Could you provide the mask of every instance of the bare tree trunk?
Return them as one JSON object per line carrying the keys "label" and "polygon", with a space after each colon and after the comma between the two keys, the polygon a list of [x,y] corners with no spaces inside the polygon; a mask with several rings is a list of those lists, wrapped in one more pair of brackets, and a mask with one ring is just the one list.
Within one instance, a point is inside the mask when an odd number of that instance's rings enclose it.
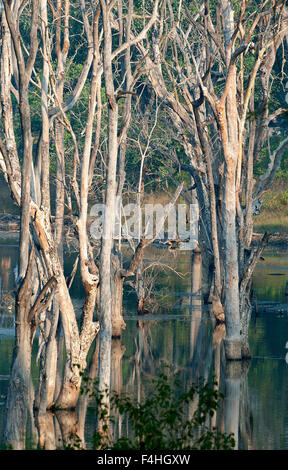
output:
{"label": "bare tree trunk", "polygon": [[[65,366],[65,374],[60,394],[56,404],[61,407],[73,408],[76,404],[80,389],[81,375],[86,366],[86,357],[92,342],[99,329],[98,324],[93,322],[92,316],[88,311],[93,313],[96,295],[94,291],[90,298],[85,302],[81,328],[78,328],[75,313],[63,271],[62,254],[63,213],[64,209],[64,167],[59,166],[62,180],[60,184],[61,188],[60,203],[56,206],[60,213],[60,222],[56,230],[56,242],[52,235],[51,222],[49,180],[49,135],[48,96],[49,66],[53,72],[49,47],[49,34],[47,34],[47,5],[45,1],[41,1],[41,12],[39,16],[39,2],[32,0],[30,42],[25,50],[25,41],[19,40],[18,22],[24,9],[18,9],[5,0],[2,16],[5,34],[2,44],[2,53],[5,47],[5,55],[1,55],[1,65],[8,65],[5,74],[1,74],[1,103],[6,104],[3,108],[5,142],[0,138],[1,151],[0,166],[5,172],[14,197],[21,209],[20,264],[20,280],[25,282],[28,275],[27,264],[30,243],[37,248],[37,264],[39,280],[30,278],[33,294],[25,308],[29,308],[28,326],[31,330],[31,342],[36,330],[46,316],[47,323],[44,332],[48,333],[45,338],[47,362],[43,370],[48,378],[42,381],[41,413],[53,403],[57,357],[55,344],[59,310],[61,312],[67,359]],[[31,185],[32,159],[32,141],[30,112],[28,92],[34,83],[30,81],[38,48],[37,31],[40,19],[42,23],[43,66],[42,87],[41,101],[42,119],[42,133],[40,137],[38,149],[38,159],[42,182],[40,207],[31,198]],[[64,37],[62,51],[58,50],[59,56],[59,78],[60,99],[53,85],[53,80],[50,81],[55,99],[59,101],[59,108],[50,113],[50,117],[54,119],[61,114],[65,122],[65,110],[70,109],[77,100],[85,82],[91,63],[92,54],[89,46],[86,61],[76,86],[72,102],[61,105],[65,62],[69,47],[69,0],[65,0],[62,13],[62,0],[57,0],[57,14],[51,3],[49,4],[53,15],[57,16],[57,43],[60,49],[61,39],[61,20],[63,11]],[[24,152],[22,163],[22,173],[20,181],[20,166],[13,131],[13,121],[10,95],[11,89],[19,104]],[[11,82],[12,71],[7,61],[11,55],[9,33],[11,34],[19,76],[15,77],[15,82],[19,83],[19,90],[15,90]],[[59,306],[51,315],[44,313],[50,307],[56,283]],[[64,159],[63,136],[58,134],[58,143],[61,148],[61,158],[62,164]],[[87,26],[87,13],[84,8],[82,12],[85,25]],[[38,283],[42,289],[37,298]],[[92,272],[92,280],[96,282]]]}
{"label": "bare tree trunk", "polygon": [[[25,447],[25,437],[27,413],[31,396],[31,380],[30,376],[31,360],[31,350],[33,338],[29,316],[33,289],[33,277],[34,249],[29,256],[30,234],[30,200],[32,161],[32,142],[30,112],[28,93],[28,87],[37,50],[37,33],[39,6],[37,2],[32,2],[32,11],[29,56],[25,65],[22,52],[16,38],[15,24],[10,6],[5,0],[4,5],[5,11],[2,15],[7,35],[4,39],[3,47],[5,47],[5,41],[9,35],[5,25],[8,24],[17,58],[19,74],[19,105],[23,143],[23,159],[21,175],[21,194],[17,198],[21,206],[21,213],[19,255],[19,276],[20,280],[16,300],[16,343],[11,374],[6,403],[4,431],[4,443],[19,448]],[[7,108],[3,111],[11,116],[11,107],[9,110],[9,98],[6,98]],[[17,159],[16,146],[12,152],[12,158]],[[12,56],[8,47],[5,52],[7,54],[6,59]],[[9,78],[10,66],[3,77]],[[2,94],[5,83],[4,78],[1,84]],[[14,139],[13,131],[6,129]],[[10,85],[5,91],[10,95]],[[18,163],[16,167],[20,168]]]}
{"label": "bare tree trunk", "polygon": [[112,295],[112,306],[113,310],[112,319],[112,338],[120,338],[124,329],[125,331],[126,325],[123,318],[122,312],[123,294],[123,287],[124,279],[121,274],[121,254],[117,251],[113,249],[111,260],[112,265],[111,268],[112,277],[111,281]]}
{"label": "bare tree trunk", "polygon": [[235,166],[231,163],[230,168],[226,167],[225,184],[224,232],[225,254],[225,300],[226,336],[225,341],[226,355],[228,359],[241,359],[241,342],[240,333],[241,327],[240,323],[239,288],[238,263],[236,235],[236,208],[235,203],[236,199],[235,188]]}
{"label": "bare tree trunk", "polygon": [[146,313],[145,302],[146,295],[145,290],[144,280],[143,261],[143,252],[140,260],[139,261],[136,271],[136,278],[135,282],[136,286],[137,302],[137,310],[138,314],[142,315]]}
{"label": "bare tree trunk", "polygon": [[223,218],[223,234],[225,253],[225,294],[226,330],[225,347],[227,359],[242,359],[240,333],[241,329],[240,320],[239,279],[239,272],[236,223],[236,199],[240,197],[236,190],[236,170],[238,155],[238,122],[237,99],[237,79],[235,63],[232,63],[233,46],[232,39],[234,31],[234,13],[228,0],[224,0],[222,4],[223,28],[225,32],[225,40],[226,66],[229,71],[224,92],[218,105],[216,105],[217,109],[225,161],[225,180]]}
{"label": "bare tree trunk", "polygon": [[[51,311],[46,313],[46,327],[47,339],[42,351],[42,361],[43,365],[40,370],[40,398],[38,414],[38,425],[42,434],[45,434],[46,416],[46,410],[52,407],[54,403],[54,396],[56,379],[57,361],[57,351],[56,335],[59,318],[59,301],[56,293]],[[64,128],[62,123],[56,117],[55,126],[56,171],[56,179],[55,190],[56,192],[54,238],[60,264],[63,270],[63,241],[64,219],[65,177],[64,140]],[[62,105],[63,99],[64,75],[64,69],[69,47],[68,17],[69,9],[69,1],[65,0],[64,17],[65,29],[63,45],[63,51],[61,48],[62,0],[57,1],[57,23],[56,40],[57,70],[56,97],[58,104]],[[48,153],[42,155],[43,165],[48,164],[44,161],[49,155],[49,129],[50,125],[47,112],[47,94],[44,95],[43,124],[42,137],[46,141],[41,142],[41,146],[48,146]],[[43,78],[49,79],[49,54],[48,45],[46,40],[47,17],[47,2],[42,8],[43,21],[46,23],[46,27],[42,33],[46,47],[43,68],[47,75]],[[47,202],[44,206],[48,217],[50,207],[47,200],[47,191],[49,182],[47,182],[45,194],[43,189],[43,195]],[[43,172],[43,180],[49,178],[49,169]],[[48,83],[44,83],[46,87],[48,93]]]}
{"label": "bare tree trunk", "polygon": [[[103,392],[110,389],[111,367],[111,349],[112,327],[112,307],[111,270],[111,256],[113,245],[113,235],[115,215],[116,189],[117,191],[116,180],[117,159],[118,151],[117,135],[118,119],[118,104],[115,95],[114,82],[112,68],[112,34],[109,13],[110,6],[105,0],[101,0],[101,6],[103,22],[104,36],[104,70],[105,88],[108,105],[108,149],[107,180],[105,198],[105,213],[100,261],[100,322],[101,326],[100,333],[99,370],[99,391]],[[107,419],[109,414],[109,397],[107,393],[104,393],[104,403],[108,408],[108,412]],[[103,432],[103,426],[107,423],[99,422],[98,427],[101,432]]]}

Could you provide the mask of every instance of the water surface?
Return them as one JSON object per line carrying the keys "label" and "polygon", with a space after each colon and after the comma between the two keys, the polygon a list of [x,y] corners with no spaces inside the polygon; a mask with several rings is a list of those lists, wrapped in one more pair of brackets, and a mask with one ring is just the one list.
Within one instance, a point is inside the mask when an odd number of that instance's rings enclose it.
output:
{"label": "water surface", "polygon": [[[151,296],[160,307],[147,316],[141,318],[137,317],[134,294],[127,287],[125,294],[123,311],[127,327],[121,341],[113,344],[115,361],[114,368],[114,386],[121,384],[122,390],[131,391],[139,397],[148,393],[152,378],[156,376],[164,363],[170,365],[180,376],[184,387],[192,383],[195,378],[201,376],[210,377],[214,372],[215,359],[213,345],[213,328],[207,311],[201,307],[201,300],[191,293],[191,254],[187,252],[175,253],[152,248],[145,255],[145,267],[160,257],[163,266],[153,271]],[[239,449],[288,449],[288,412],[287,407],[288,371],[288,307],[285,292],[286,279],[288,275],[288,252],[272,252],[267,250],[254,275],[254,292],[256,311],[252,316],[249,335],[252,354],[253,358],[248,366],[248,372],[239,378],[240,401],[235,400],[232,404],[239,414],[236,426],[238,434],[237,445]],[[14,320],[11,311],[11,296],[14,285],[14,278],[17,274],[17,243],[11,237],[0,241],[0,431],[2,436],[4,405],[11,365],[14,341]],[[83,292],[76,280],[72,288],[73,299],[76,310],[81,310]],[[94,415],[87,413],[85,429],[86,442],[90,439],[95,427]],[[66,272],[71,271],[75,255],[71,253],[66,255]],[[32,374],[37,384],[38,367],[34,355],[32,363]],[[223,422],[227,422],[231,409],[224,411]],[[228,382],[223,381],[224,393]],[[37,349],[37,337],[33,349]],[[173,270],[165,268],[165,264],[170,266]]]}

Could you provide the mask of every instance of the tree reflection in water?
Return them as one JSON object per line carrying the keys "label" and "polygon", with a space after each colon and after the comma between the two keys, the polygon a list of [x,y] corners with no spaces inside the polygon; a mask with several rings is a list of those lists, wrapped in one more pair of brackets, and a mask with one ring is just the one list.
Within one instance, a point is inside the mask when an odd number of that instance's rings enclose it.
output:
{"label": "tree reflection in water", "polygon": [[[110,391],[122,392],[132,394],[139,403],[151,393],[152,381],[162,369],[163,363],[171,367],[171,374],[178,374],[186,390],[201,378],[208,382],[214,374],[220,392],[224,394],[225,398],[214,415],[208,419],[206,425],[218,428],[220,432],[234,433],[237,446],[248,448],[251,441],[251,413],[249,409],[247,375],[250,363],[237,362],[225,363],[223,340],[225,336],[225,327],[222,323],[215,325],[211,319],[209,312],[202,306],[201,285],[201,254],[197,252],[191,255],[190,283],[181,301],[186,312],[184,320],[170,320],[168,314],[161,320],[143,316],[138,317],[137,325],[131,321],[123,338],[111,339],[110,345],[111,351],[109,367],[111,371]],[[25,419],[18,413],[12,413],[13,422],[10,426],[10,433],[14,432],[13,441],[13,448],[24,448],[28,446],[38,446],[45,449],[71,448],[90,448],[92,434],[97,428],[95,421],[95,404],[87,394],[81,395],[75,410],[50,410],[40,419],[36,408],[33,412],[34,394],[31,381],[31,387],[27,400],[28,415]],[[130,429],[127,420],[117,411],[114,417],[114,424],[109,427],[110,436],[115,440],[129,436]],[[99,336],[97,336],[87,371],[88,376],[92,381],[99,376],[99,367],[104,359],[99,356]],[[187,417],[191,418],[197,408],[198,398],[196,397],[187,409]],[[61,381],[63,364],[60,359],[57,366],[58,374],[58,382]],[[27,417],[31,418],[29,428],[33,438],[26,436]],[[57,335],[58,343],[63,343],[63,336],[60,328]],[[61,384],[56,382],[56,388],[61,389]],[[188,339],[184,345],[184,337]],[[87,412],[90,408],[94,413]]]}

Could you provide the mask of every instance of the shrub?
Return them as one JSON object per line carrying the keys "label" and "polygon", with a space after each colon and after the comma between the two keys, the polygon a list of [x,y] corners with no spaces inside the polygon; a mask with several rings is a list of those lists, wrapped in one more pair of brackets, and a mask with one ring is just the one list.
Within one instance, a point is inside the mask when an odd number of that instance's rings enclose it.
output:
{"label": "shrub", "polygon": [[[97,381],[91,382],[90,378],[84,377],[81,393],[87,393],[96,400],[98,422],[102,423],[101,430],[96,432],[93,438],[93,448],[101,450],[113,449],[118,450],[218,450],[226,450],[233,449],[235,442],[232,434],[222,434],[215,428],[210,429],[206,424],[216,411],[223,396],[214,387],[217,383],[206,384],[202,381],[197,385],[192,385],[186,393],[181,390],[182,383],[177,379],[170,380],[167,375],[161,374],[159,378],[153,380],[153,385],[151,393],[142,403],[138,403],[128,395],[105,391],[99,393]],[[109,433],[110,425],[114,421],[113,416],[117,412],[128,419],[131,429],[130,438],[122,437],[114,441]],[[197,405],[192,417],[187,419],[188,406],[198,397]],[[110,405],[110,413],[108,409],[107,398]]]}

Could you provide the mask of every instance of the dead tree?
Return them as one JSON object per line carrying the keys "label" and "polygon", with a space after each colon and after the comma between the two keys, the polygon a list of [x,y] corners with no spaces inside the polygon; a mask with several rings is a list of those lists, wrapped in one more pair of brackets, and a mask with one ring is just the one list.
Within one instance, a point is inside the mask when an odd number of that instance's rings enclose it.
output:
{"label": "dead tree", "polygon": [[[272,6],[263,1],[256,11],[243,0],[238,17],[229,1],[217,2],[215,6],[205,1],[194,17],[185,1],[176,14],[168,0],[157,23],[154,27],[149,48],[139,45],[145,61],[147,75],[155,91],[169,111],[186,155],[179,163],[182,169],[190,173],[196,186],[200,215],[200,240],[202,254],[208,267],[212,258],[213,278],[209,299],[213,306],[216,318],[221,321],[224,311],[226,324],[226,358],[239,359],[250,355],[247,339],[250,307],[249,300],[252,272],[257,260],[267,241],[266,235],[256,250],[251,244],[253,221],[253,204],[261,193],[266,190],[273,179],[287,143],[286,137],[280,138],[279,147],[270,156],[270,163],[266,173],[256,184],[253,175],[253,167],[265,140],[269,123],[285,111],[280,107],[269,114],[268,103],[273,93],[272,72],[278,51],[282,48],[287,28],[287,12],[284,2],[274,2]],[[258,84],[262,91],[261,103],[255,91]]]}
{"label": "dead tree", "polygon": [[[20,265],[16,308],[16,346],[6,407],[5,443],[14,443],[17,420],[21,413],[23,418],[19,429],[23,431],[21,439],[23,444],[25,415],[24,411],[30,377],[31,348],[36,329],[41,328],[48,351],[55,338],[57,320],[52,318],[51,327],[46,336],[42,327],[55,293],[57,294],[65,338],[66,352],[66,363],[63,384],[58,401],[60,407],[75,407],[80,389],[80,372],[85,369],[87,352],[99,329],[98,322],[93,322],[91,311],[84,310],[82,325],[78,328],[74,309],[66,282],[56,240],[53,235],[51,221],[49,167],[49,130],[53,119],[62,112],[65,118],[65,108],[71,107],[71,101],[62,105],[58,102],[49,114],[48,98],[53,92],[53,83],[49,82],[49,73],[51,64],[47,28],[47,3],[31,2],[32,10],[26,10],[27,4],[20,8],[17,2],[5,2],[1,17],[2,25],[1,69],[6,71],[1,75],[1,98],[3,126],[1,128],[1,168],[10,187],[12,195],[21,209]],[[41,93],[42,127],[38,144],[38,185],[36,184],[32,150],[33,146],[31,118],[31,108],[29,102],[29,94],[33,85],[39,87]],[[15,97],[18,105],[21,122],[21,135],[23,143],[23,157],[20,161],[15,134],[16,121],[11,102],[11,92]],[[74,103],[84,85],[92,60],[92,52],[89,47],[87,61],[83,67],[83,74],[79,77],[73,97]],[[48,381],[47,374],[43,374],[47,383],[42,382],[44,392],[41,396],[42,406],[51,406],[55,384]],[[31,23],[30,45],[25,40],[19,41],[19,25],[22,20],[22,15],[28,16]],[[38,79],[34,61],[40,52],[40,45],[38,39],[38,29],[42,30],[41,47],[43,54],[43,71],[42,82]],[[53,355],[46,354],[45,371],[49,373]],[[12,393],[16,382],[17,384],[19,394]],[[58,96],[54,94],[56,102]],[[32,78],[32,73],[37,83]],[[24,59],[26,53],[28,58]]]}

